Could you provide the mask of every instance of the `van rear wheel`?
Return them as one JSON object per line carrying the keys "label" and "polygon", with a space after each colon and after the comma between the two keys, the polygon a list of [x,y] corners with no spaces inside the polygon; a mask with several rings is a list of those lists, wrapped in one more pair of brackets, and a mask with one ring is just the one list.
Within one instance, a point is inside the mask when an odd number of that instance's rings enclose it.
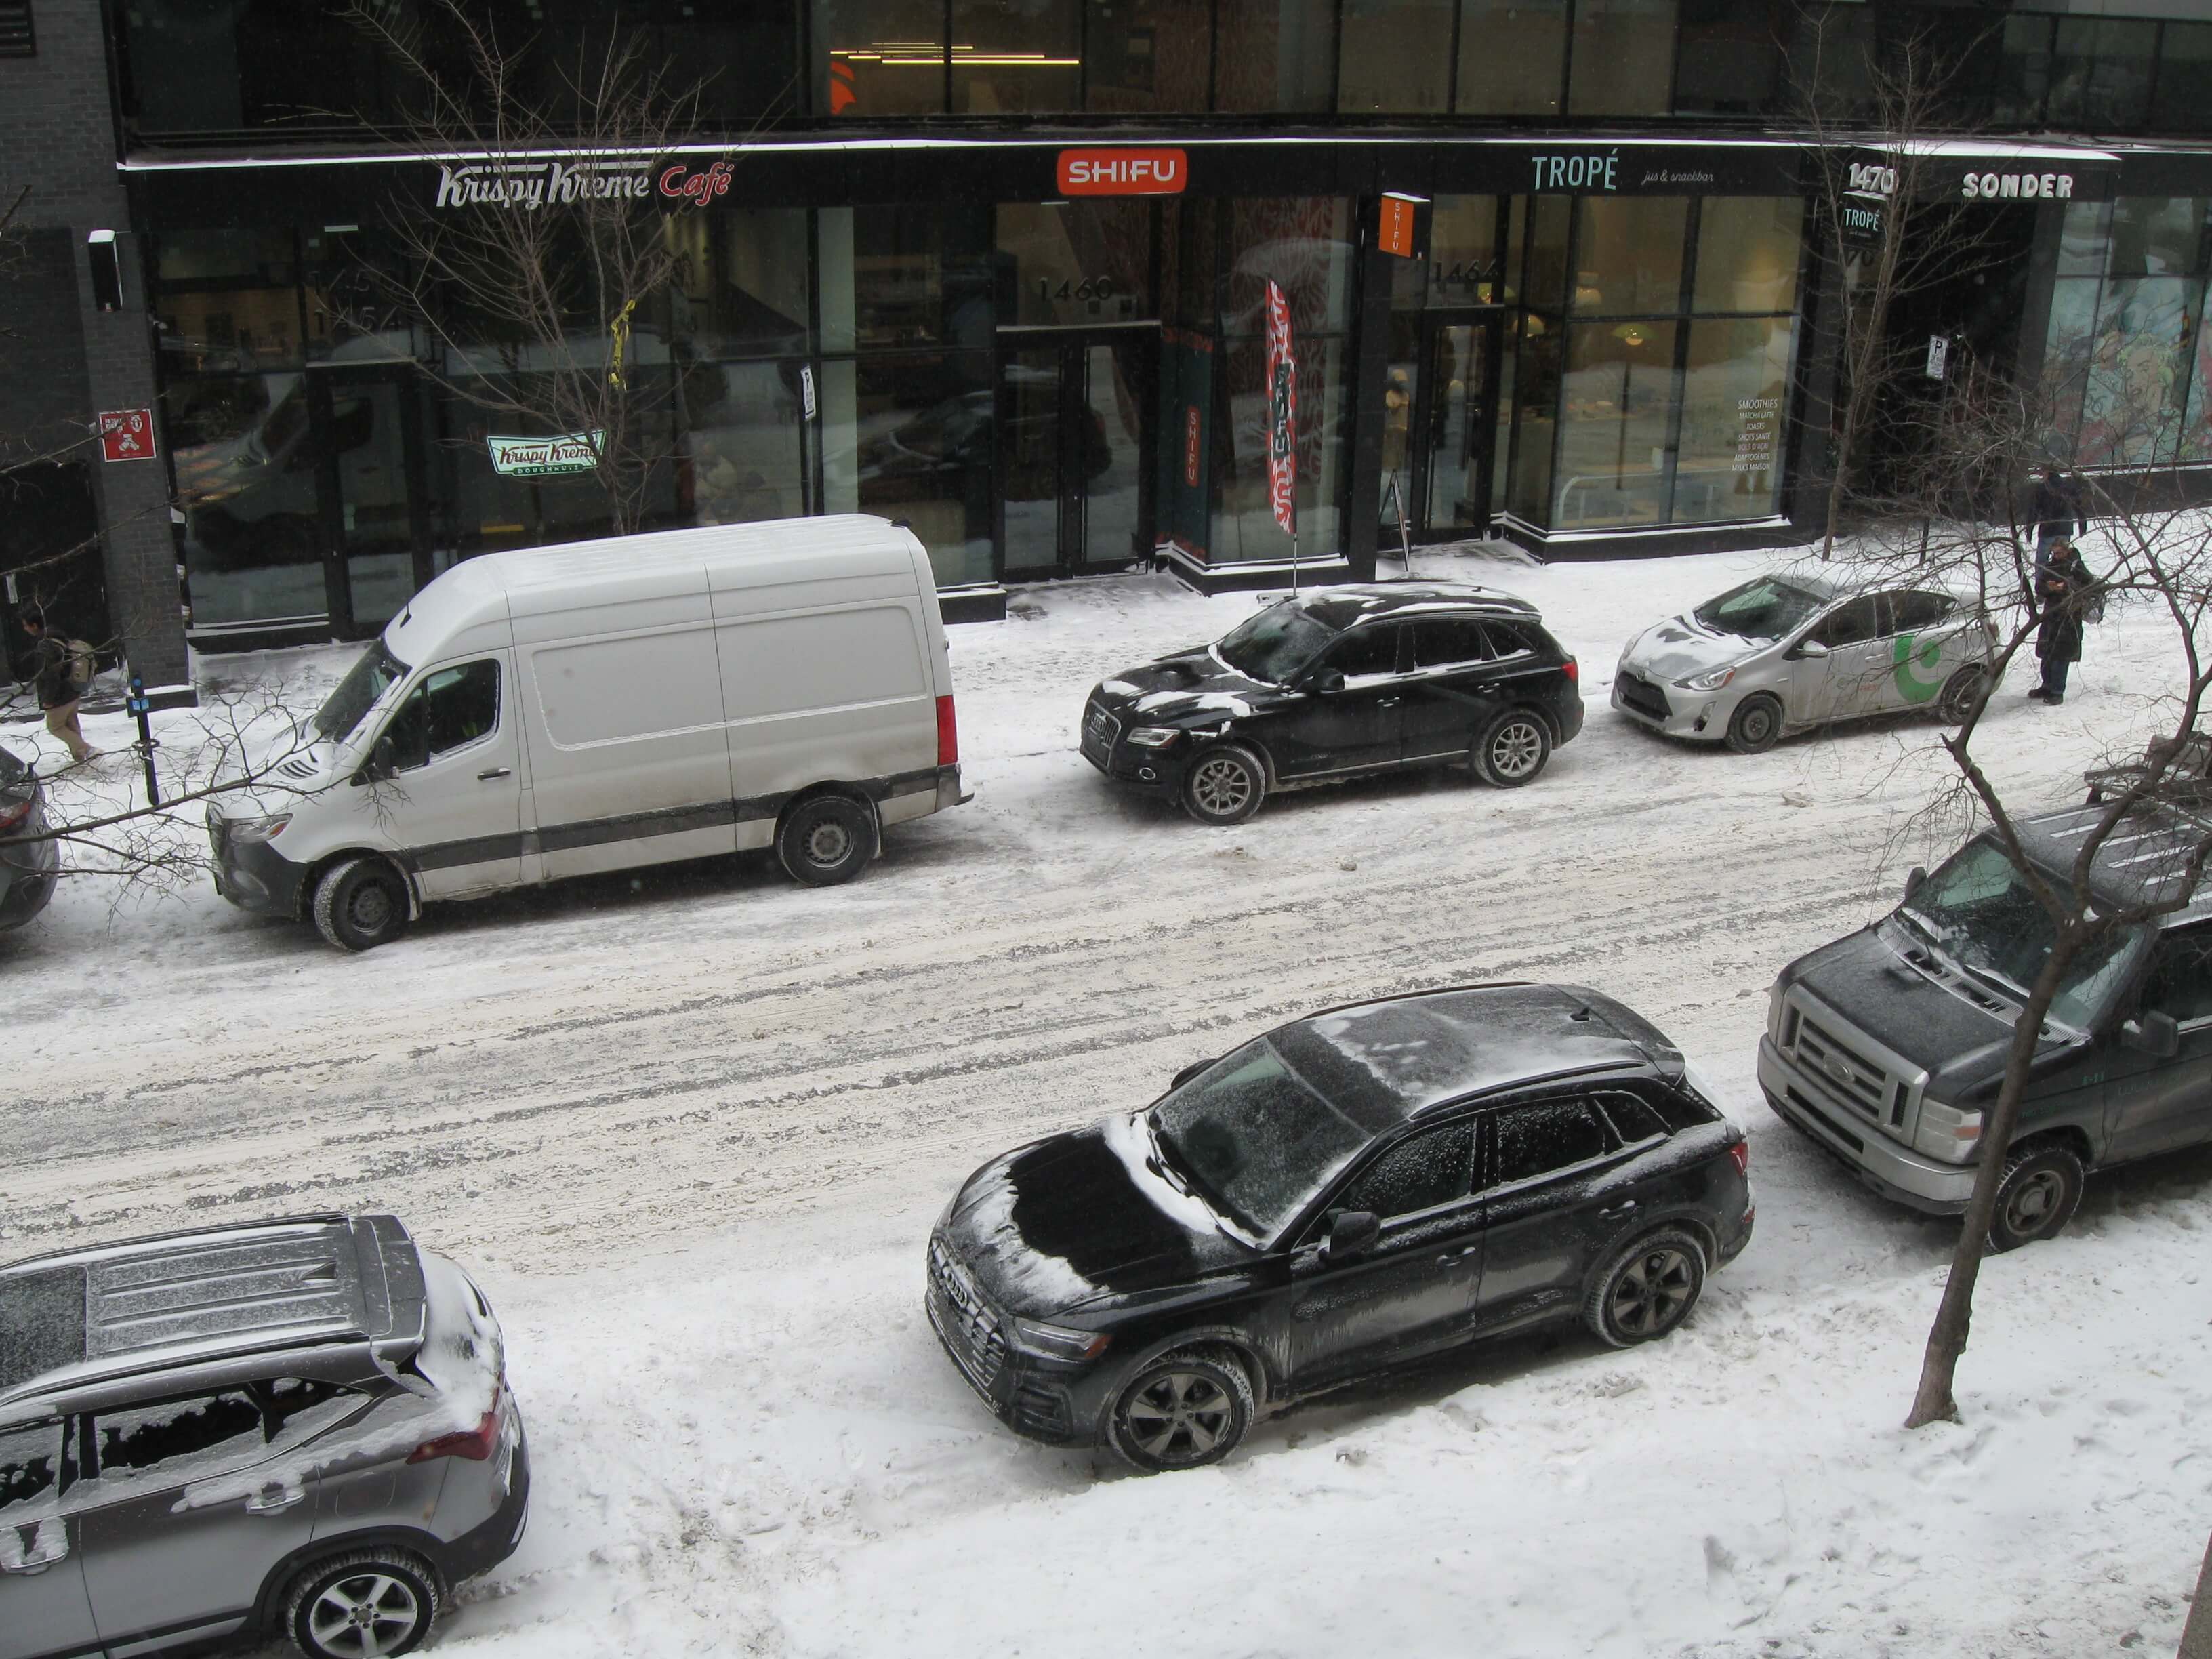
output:
{"label": "van rear wheel", "polygon": [[328,942],[349,951],[363,951],[395,939],[404,932],[409,921],[409,901],[405,883],[398,872],[381,858],[366,856],[342,860],[327,870],[315,884],[312,908],[314,924]]}
{"label": "van rear wheel", "polygon": [[856,877],[878,850],[878,835],[873,811],[847,797],[821,794],[799,803],[788,812],[778,833],[776,845],[779,860],[791,878],[807,885],[824,886],[842,884]]}

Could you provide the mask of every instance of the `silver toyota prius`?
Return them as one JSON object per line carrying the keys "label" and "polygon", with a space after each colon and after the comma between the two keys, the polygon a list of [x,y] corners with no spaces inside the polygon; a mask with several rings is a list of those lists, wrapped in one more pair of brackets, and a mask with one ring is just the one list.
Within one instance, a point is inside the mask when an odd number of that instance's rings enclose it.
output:
{"label": "silver toyota prius", "polygon": [[1786,734],[1843,720],[1929,708],[1948,724],[1964,719],[1987,682],[1996,642],[1996,629],[1978,602],[1930,580],[1869,580],[1862,571],[1795,568],[1759,576],[1683,614],[1652,625],[1628,642],[1614,674],[1611,706],[1639,725],[1671,737],[1727,744],[1738,753],[1759,753]]}

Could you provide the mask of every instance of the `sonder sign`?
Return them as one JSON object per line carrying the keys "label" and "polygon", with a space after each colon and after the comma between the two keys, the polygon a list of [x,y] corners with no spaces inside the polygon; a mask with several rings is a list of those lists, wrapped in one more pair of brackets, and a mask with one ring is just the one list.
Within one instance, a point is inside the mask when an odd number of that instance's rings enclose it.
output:
{"label": "sonder sign", "polygon": [[2075,176],[2072,173],[2006,173],[1967,172],[1963,180],[1962,191],[1964,199],[2071,199],[2074,194]]}

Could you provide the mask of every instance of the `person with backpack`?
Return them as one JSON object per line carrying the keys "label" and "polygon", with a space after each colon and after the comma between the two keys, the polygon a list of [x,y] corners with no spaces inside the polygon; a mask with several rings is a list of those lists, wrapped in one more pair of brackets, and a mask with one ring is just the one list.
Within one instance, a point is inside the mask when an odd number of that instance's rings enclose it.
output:
{"label": "person with backpack", "polygon": [[21,623],[32,641],[34,685],[47,730],[67,747],[75,762],[86,762],[99,754],[86,740],[78,720],[79,701],[91,678],[90,648],[47,631],[43,614],[33,609],[21,614]]}
{"label": "person with backpack", "polygon": [[2036,560],[2039,566],[2047,563],[2053,548],[2059,544],[2070,544],[2087,528],[2084,509],[2082,484],[2054,464],[2044,469],[2033,495],[2032,512],[2036,526]]}
{"label": "person with backpack", "polygon": [[2046,560],[2039,565],[2037,581],[2040,609],[2035,647],[2043,668],[2040,684],[2027,693],[2028,698],[2051,707],[2063,703],[2070,665],[2081,659],[2086,623],[2100,606],[2097,581],[2070,541],[2062,540],[2052,544]]}

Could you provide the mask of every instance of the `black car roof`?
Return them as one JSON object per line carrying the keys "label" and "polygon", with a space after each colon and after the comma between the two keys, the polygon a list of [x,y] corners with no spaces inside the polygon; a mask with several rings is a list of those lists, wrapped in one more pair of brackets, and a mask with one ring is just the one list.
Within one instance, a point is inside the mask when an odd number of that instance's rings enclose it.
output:
{"label": "black car roof", "polygon": [[1307,1081],[1371,1135],[1452,1100],[1566,1074],[1613,1067],[1649,1067],[1654,1056],[1610,1018],[1618,1005],[1577,987],[1514,984],[1442,991],[1355,1005],[1295,1021],[1268,1034],[1270,1042]]}
{"label": "black car roof", "polygon": [[1340,630],[1363,623],[1404,617],[1408,614],[1474,611],[1536,619],[1540,616],[1534,605],[1516,596],[1472,584],[1418,584],[1392,583],[1331,588],[1299,601],[1305,611],[1333,629]]}
{"label": "black car roof", "polygon": [[[2100,846],[2089,868],[2092,896],[2114,908],[2155,904],[2172,897],[2186,880],[2191,856],[2212,834],[2212,817],[2179,804],[2151,800],[2131,809]],[[2015,821],[2022,850],[2039,866],[2061,876],[2070,872],[2082,841],[2110,809],[2106,805],[2072,808]],[[2212,916],[2212,882],[2199,885],[2186,905],[2158,919],[2160,927],[2171,927]]]}

